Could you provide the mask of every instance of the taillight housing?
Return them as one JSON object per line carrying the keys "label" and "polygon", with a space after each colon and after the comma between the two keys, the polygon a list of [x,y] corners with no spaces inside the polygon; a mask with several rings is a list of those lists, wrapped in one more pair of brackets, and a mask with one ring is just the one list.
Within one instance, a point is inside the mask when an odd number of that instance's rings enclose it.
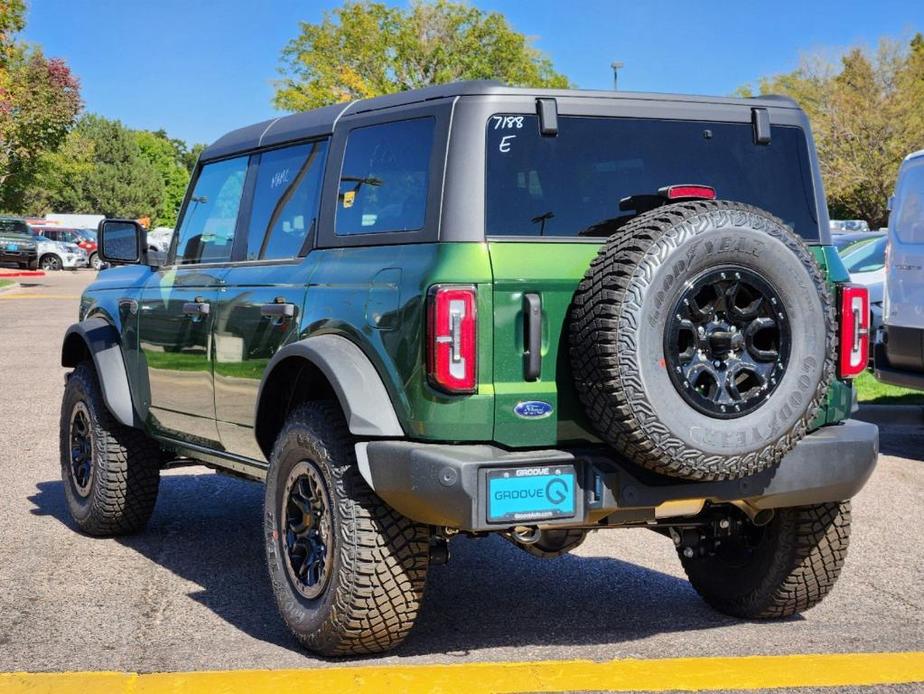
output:
{"label": "taillight housing", "polygon": [[428,326],[427,335],[428,375],[431,385],[445,392],[456,394],[476,392],[477,388],[477,339],[476,290],[475,286],[437,285],[430,289],[428,296]]}
{"label": "taillight housing", "polygon": [[854,378],[866,369],[869,356],[869,338],[870,320],[869,293],[867,287],[855,285],[841,285],[840,290],[840,342],[839,373],[841,378]]}

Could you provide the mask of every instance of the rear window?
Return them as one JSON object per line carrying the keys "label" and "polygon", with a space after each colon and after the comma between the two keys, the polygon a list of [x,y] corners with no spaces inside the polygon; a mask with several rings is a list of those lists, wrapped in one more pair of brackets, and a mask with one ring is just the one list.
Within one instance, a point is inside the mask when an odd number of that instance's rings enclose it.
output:
{"label": "rear window", "polygon": [[751,124],[616,118],[560,117],[557,137],[541,137],[536,116],[514,116],[494,115],[487,124],[486,233],[490,236],[603,237],[613,234],[636,213],[620,209],[620,200],[629,196],[655,194],[660,187],[678,184],[702,184],[714,187],[718,198],[752,204],[774,213],[806,240],[818,240],[819,234],[806,156],[806,141],[801,128],[774,126],[770,145],[755,145]]}
{"label": "rear window", "polygon": [[900,240],[905,243],[916,244],[924,243],[924,157],[914,159],[906,164],[901,172],[896,192],[893,212],[890,221],[890,225],[894,230]]}

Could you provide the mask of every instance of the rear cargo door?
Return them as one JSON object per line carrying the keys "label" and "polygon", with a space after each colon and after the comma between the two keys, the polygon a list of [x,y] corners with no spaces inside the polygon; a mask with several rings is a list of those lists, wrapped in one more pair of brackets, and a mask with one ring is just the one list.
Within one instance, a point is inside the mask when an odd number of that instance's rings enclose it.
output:
{"label": "rear cargo door", "polygon": [[924,156],[919,156],[905,161],[899,176],[889,222],[889,237],[890,249],[887,269],[887,301],[885,321],[889,326],[924,329]]}
{"label": "rear cargo door", "polygon": [[550,446],[559,440],[586,438],[587,434],[575,421],[580,419],[570,384],[570,370],[568,363],[566,320],[573,293],[599,247],[599,243],[577,242],[498,242],[489,243],[494,282],[494,336],[495,440],[502,444],[512,446]]}

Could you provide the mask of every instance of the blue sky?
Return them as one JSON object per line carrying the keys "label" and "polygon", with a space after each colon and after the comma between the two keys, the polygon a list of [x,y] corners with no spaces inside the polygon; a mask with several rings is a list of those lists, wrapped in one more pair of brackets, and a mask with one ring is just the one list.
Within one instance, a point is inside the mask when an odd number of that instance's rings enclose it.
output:
{"label": "blue sky", "polygon": [[[319,21],[323,10],[341,4],[331,0],[30,0],[25,39],[42,45],[47,55],[64,57],[80,78],[87,110],[121,120],[130,127],[167,130],[170,135],[197,142],[209,142],[231,129],[277,115],[270,103],[281,49],[298,31],[298,20]],[[624,0],[474,0],[476,6],[505,13],[516,29],[534,38],[536,46],[550,55],[556,67],[583,88],[609,88],[613,80],[609,65],[615,58],[626,63],[620,74],[620,90],[724,94],[758,77],[794,69],[801,53],[821,50],[834,52],[854,44],[874,46],[881,35],[907,39],[916,31],[924,31],[924,1],[910,0],[730,2],[645,2]]]}

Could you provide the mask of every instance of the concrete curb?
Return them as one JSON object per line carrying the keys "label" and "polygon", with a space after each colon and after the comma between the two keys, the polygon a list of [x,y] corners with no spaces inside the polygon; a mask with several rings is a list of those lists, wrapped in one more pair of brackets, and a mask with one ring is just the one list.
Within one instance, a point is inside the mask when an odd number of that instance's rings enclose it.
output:
{"label": "concrete curb", "polygon": [[854,414],[854,418],[881,426],[901,426],[924,427],[924,406],[918,405],[865,405],[861,404],[859,410]]}

